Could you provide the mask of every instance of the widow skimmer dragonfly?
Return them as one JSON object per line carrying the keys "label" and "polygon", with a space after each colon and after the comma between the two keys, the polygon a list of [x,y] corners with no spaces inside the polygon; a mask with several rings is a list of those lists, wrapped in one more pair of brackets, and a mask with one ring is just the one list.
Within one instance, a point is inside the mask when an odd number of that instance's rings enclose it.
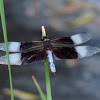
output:
{"label": "widow skimmer dragonfly", "polygon": [[[42,27],[42,35],[44,32],[44,35],[42,37],[42,41],[23,42],[8,42],[8,48],[9,52],[14,52],[14,53],[9,55],[10,60],[10,64],[13,65],[18,65],[25,64],[34,63],[46,60],[48,58],[50,68],[51,72],[56,72],[55,64],[54,63],[53,58],[57,60],[64,59],[77,59],[87,57],[99,52],[100,52],[100,49],[98,47],[88,46],[89,45],[81,46],[73,46],[74,45],[78,45],[87,41],[91,39],[92,35],[88,33],[81,33],[74,35],[73,35],[69,37],[65,37],[52,40],[47,36],[43,25]],[[0,59],[0,64],[3,64],[8,65],[7,56],[1,56]],[[0,43],[0,50],[6,51],[5,45],[4,43]],[[72,46],[70,46],[71,44]]]}

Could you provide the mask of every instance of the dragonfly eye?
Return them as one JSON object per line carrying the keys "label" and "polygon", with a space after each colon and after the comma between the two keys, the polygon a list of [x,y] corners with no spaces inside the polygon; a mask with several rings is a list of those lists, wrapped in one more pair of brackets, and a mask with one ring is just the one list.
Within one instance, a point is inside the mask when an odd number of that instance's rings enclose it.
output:
{"label": "dragonfly eye", "polygon": [[42,42],[43,41],[51,39],[47,36],[41,38]]}

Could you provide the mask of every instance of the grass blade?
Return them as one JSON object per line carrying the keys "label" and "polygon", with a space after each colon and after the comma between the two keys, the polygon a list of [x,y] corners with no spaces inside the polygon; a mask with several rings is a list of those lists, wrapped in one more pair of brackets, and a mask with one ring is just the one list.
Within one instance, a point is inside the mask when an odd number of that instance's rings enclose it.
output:
{"label": "grass blade", "polygon": [[[47,100],[52,100],[51,91],[50,81],[49,70],[48,59],[46,59],[45,62],[44,66],[45,64],[45,73],[46,85],[47,96]],[[42,37],[45,37],[46,36],[46,32],[44,26],[42,26]]]}
{"label": "grass blade", "polygon": [[49,69],[48,62],[48,58],[45,62],[45,74],[46,84],[47,96],[47,100],[52,100],[51,91],[50,80]]}
{"label": "grass blade", "polygon": [[[40,100],[40,96],[32,93],[20,90],[16,89],[13,89],[14,97],[18,100]],[[4,88],[3,91],[4,95],[9,95],[7,96],[11,95],[11,90],[8,88]]]}
{"label": "grass blade", "polygon": [[11,96],[11,100],[14,100],[13,89],[12,81],[11,70],[9,57],[8,46],[7,34],[6,25],[5,17],[4,6],[3,0],[0,0],[0,6],[1,18],[3,31],[4,39],[6,47],[6,51],[8,62],[8,66],[9,74],[10,82]]}
{"label": "grass blade", "polygon": [[42,99],[42,100],[46,100],[46,98],[42,90],[39,85],[34,76],[32,76],[32,78],[39,92]]}

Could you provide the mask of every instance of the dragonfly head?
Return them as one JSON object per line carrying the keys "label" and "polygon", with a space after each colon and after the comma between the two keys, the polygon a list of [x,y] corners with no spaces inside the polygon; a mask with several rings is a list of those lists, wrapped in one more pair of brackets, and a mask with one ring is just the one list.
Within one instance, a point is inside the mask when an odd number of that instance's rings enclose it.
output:
{"label": "dragonfly head", "polygon": [[47,36],[45,36],[40,39],[43,41],[49,41],[51,39]]}

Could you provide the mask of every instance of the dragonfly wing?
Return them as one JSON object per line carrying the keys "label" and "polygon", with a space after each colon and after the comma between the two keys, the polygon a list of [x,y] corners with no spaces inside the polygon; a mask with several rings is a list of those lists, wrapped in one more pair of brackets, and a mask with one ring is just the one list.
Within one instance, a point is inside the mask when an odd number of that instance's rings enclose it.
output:
{"label": "dragonfly wing", "polygon": [[77,59],[86,57],[91,56],[96,53],[100,52],[100,49],[96,47],[90,46],[77,46],[75,47],[54,47],[53,49],[53,53],[54,57],[56,60],[65,59]]}
{"label": "dragonfly wing", "polygon": [[[42,44],[42,42],[40,41],[34,42],[36,41],[32,42],[8,42],[8,48],[9,52],[19,52],[24,50],[29,49],[36,46],[41,46]],[[5,43],[0,43],[0,50],[6,51]]]}
{"label": "dragonfly wing", "polygon": [[[9,55],[10,60],[10,64],[13,65],[18,65],[32,63],[43,61],[46,59],[46,54],[43,49],[35,49],[37,50],[33,50],[25,53],[14,53]],[[8,63],[7,59],[7,55],[5,56],[0,57],[0,64],[2,64],[7,65]]]}
{"label": "dragonfly wing", "polygon": [[67,44],[76,45],[87,42],[89,40],[93,37],[92,36],[90,33],[81,33],[79,34],[73,35],[69,37],[57,38],[59,39],[51,40],[52,45],[53,44]]}

